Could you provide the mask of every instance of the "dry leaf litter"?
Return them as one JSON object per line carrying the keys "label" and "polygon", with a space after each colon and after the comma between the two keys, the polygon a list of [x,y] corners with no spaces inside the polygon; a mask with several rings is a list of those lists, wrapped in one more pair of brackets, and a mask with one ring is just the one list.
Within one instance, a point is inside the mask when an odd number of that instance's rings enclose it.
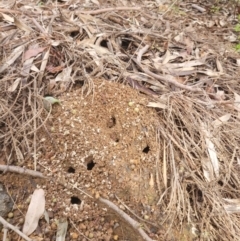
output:
{"label": "dry leaf litter", "polygon": [[[63,240],[144,240],[139,231],[101,200],[109,200],[138,222],[148,236],[145,240],[239,240],[239,137],[239,55],[233,49],[239,35],[233,28],[237,20],[238,5],[235,1],[219,2],[216,9],[213,1],[190,2],[178,1],[163,4],[157,1],[111,1],[107,2],[95,1],[38,2],[24,1],[14,3],[10,1],[0,3],[0,43],[1,49],[0,78],[1,89],[0,140],[1,152],[0,165],[12,165],[7,169],[2,166],[0,180],[14,203],[14,209],[7,214],[6,221],[22,229],[32,194],[39,188],[44,190],[46,201],[46,214],[39,219],[38,226],[30,238],[37,240],[58,240],[60,235]],[[46,100],[45,96],[53,96],[61,102],[52,106]],[[26,168],[41,172],[47,179],[34,177]],[[8,231],[8,238],[15,241],[18,235],[12,231]]]}

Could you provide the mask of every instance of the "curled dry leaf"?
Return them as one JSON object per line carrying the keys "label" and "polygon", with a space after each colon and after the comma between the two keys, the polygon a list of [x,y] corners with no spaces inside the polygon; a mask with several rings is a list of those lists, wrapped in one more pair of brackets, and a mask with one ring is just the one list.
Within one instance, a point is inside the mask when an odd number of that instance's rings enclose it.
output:
{"label": "curled dry leaf", "polygon": [[12,52],[10,56],[5,60],[3,62],[5,63],[1,66],[0,67],[0,73],[1,73],[14,63],[17,59],[22,53],[24,49],[24,45],[23,45],[16,47]]}
{"label": "curled dry leaf", "polygon": [[39,189],[35,190],[32,196],[25,219],[24,225],[23,228],[23,233],[27,235],[29,235],[34,232],[38,225],[38,222],[40,218],[43,214],[45,210],[45,199],[44,190],[42,189]]}
{"label": "curled dry leaf", "polygon": [[59,100],[55,98],[50,96],[46,96],[45,98],[44,96],[43,102],[44,108],[48,111],[50,111],[52,105],[55,104],[60,104],[60,101]]}
{"label": "curled dry leaf", "polygon": [[212,122],[212,123],[214,127],[214,128],[218,128],[219,127],[225,123],[231,118],[231,114],[229,113],[227,114],[222,116]]}
{"label": "curled dry leaf", "polygon": [[48,48],[44,56],[41,64],[40,71],[38,78],[39,85],[41,84],[44,72],[46,68],[48,60],[50,53],[50,48]]}
{"label": "curled dry leaf", "polygon": [[214,172],[213,167],[210,160],[207,158],[202,158],[201,160],[202,164],[203,174],[205,178],[208,182],[210,182],[214,180]]}
{"label": "curled dry leaf", "polygon": [[20,29],[28,33],[32,31],[32,30],[33,29],[28,26],[22,21],[16,18],[14,18],[14,24]]}
{"label": "curled dry leaf", "polygon": [[65,237],[67,232],[68,225],[68,221],[65,219],[60,219],[58,223],[58,225],[56,237],[56,241],[65,241]]}
{"label": "curled dry leaf", "polygon": [[239,67],[240,65],[240,59],[236,59],[237,66]]}
{"label": "curled dry leaf", "polygon": [[167,107],[167,105],[163,103],[159,102],[150,102],[146,105],[149,107],[158,108],[162,109],[166,109]]}
{"label": "curled dry leaf", "polygon": [[98,0],[92,0],[90,1],[98,6],[100,6],[100,4]]}
{"label": "curled dry leaf", "polygon": [[[209,169],[210,165],[213,167],[213,170],[215,174],[215,177],[218,178],[219,176],[219,163],[217,155],[217,152],[214,144],[211,139],[213,138],[211,133],[210,132],[207,128],[205,123],[202,123],[202,124],[201,128],[204,134],[206,145],[208,151],[209,157],[210,160],[207,162],[205,162],[205,168]],[[208,180],[209,177],[205,176],[206,179]]]}
{"label": "curled dry leaf", "polygon": [[66,82],[71,80],[71,78],[72,66],[70,66],[65,68],[62,70],[63,71],[59,73],[55,79],[56,82],[61,81],[66,81]]}
{"label": "curled dry leaf", "polygon": [[238,111],[238,118],[240,118],[240,95],[239,95],[236,93],[234,93],[234,109]]}
{"label": "curled dry leaf", "polygon": [[9,92],[14,92],[17,88],[21,80],[21,78],[17,78],[13,83],[8,89]]}
{"label": "curled dry leaf", "polygon": [[220,73],[223,73],[224,72],[223,69],[221,62],[217,59],[216,60],[217,68]]}
{"label": "curled dry leaf", "polygon": [[12,23],[14,22],[14,18],[13,18],[6,14],[2,13],[1,14],[2,16],[5,21]]}
{"label": "curled dry leaf", "polygon": [[224,208],[228,214],[238,213],[239,215],[240,211],[240,199],[229,199],[225,198],[223,199],[226,203],[225,205],[224,203]]}
{"label": "curled dry leaf", "polygon": [[57,99],[51,96],[47,96],[43,98],[49,102],[49,103],[53,105],[54,104],[59,103],[61,102]]}
{"label": "curled dry leaf", "polygon": [[35,57],[39,54],[43,52],[46,48],[45,47],[31,46],[24,54],[24,58],[23,56],[24,61],[33,57]]}

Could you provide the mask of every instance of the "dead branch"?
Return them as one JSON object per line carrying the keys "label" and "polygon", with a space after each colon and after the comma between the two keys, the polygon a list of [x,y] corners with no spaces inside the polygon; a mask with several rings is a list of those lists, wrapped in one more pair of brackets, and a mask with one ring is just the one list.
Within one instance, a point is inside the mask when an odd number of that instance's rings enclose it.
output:
{"label": "dead branch", "polygon": [[32,18],[33,23],[34,23],[37,27],[43,34],[47,35],[46,31],[45,31],[41,25],[35,20],[37,19]]}
{"label": "dead branch", "polygon": [[145,232],[141,227],[141,226],[138,222],[133,219],[122,210],[115,205],[115,204],[108,200],[100,197],[99,200],[101,202],[105,204],[115,211],[118,214],[126,221],[136,230],[138,231],[138,232],[144,240],[149,241],[153,241]]}
{"label": "dead branch", "polygon": [[192,7],[203,13],[204,12],[206,12],[206,9],[201,7],[200,6],[196,4],[192,4]]}
{"label": "dead branch", "polygon": [[139,50],[137,57],[137,62],[141,63],[142,55],[146,53],[150,46],[149,45],[145,45],[142,49]]}
{"label": "dead branch", "polygon": [[29,175],[35,177],[45,178],[41,172],[35,171],[28,169],[16,166],[0,165],[0,171],[7,172],[9,171],[12,172],[16,173]]}
{"label": "dead branch", "polygon": [[0,221],[3,225],[5,227],[9,228],[15,232],[24,239],[28,241],[33,241],[35,240],[31,239],[23,233],[16,227],[9,223],[3,218],[0,216]]}
{"label": "dead branch", "polygon": [[0,12],[7,13],[21,13],[21,11],[19,11],[8,9],[4,9],[0,8]]}
{"label": "dead branch", "polygon": [[116,11],[126,11],[130,10],[128,11],[135,10],[141,10],[141,7],[118,7],[114,8],[106,8],[97,10],[89,11],[79,11],[79,13],[86,14],[95,15],[107,12]]}
{"label": "dead branch", "polygon": [[149,89],[138,83],[139,82],[131,77],[131,76],[127,76],[126,81],[131,87],[141,92],[153,97],[156,96],[154,97],[158,96],[155,92],[150,89]]}
{"label": "dead branch", "polygon": [[3,229],[3,241],[6,241],[7,239],[7,234],[8,230],[5,226]]}

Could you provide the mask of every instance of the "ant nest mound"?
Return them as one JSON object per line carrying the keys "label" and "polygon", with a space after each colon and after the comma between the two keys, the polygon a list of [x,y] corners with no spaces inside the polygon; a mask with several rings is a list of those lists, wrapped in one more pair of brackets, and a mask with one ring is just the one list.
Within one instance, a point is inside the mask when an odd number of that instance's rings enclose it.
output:
{"label": "ant nest mound", "polygon": [[95,80],[93,92],[84,98],[81,89],[74,90],[70,93],[65,93],[59,97],[61,104],[54,106],[50,119],[47,124],[50,136],[41,132],[44,145],[38,157],[42,172],[46,175],[53,177],[47,186],[46,194],[47,198],[54,199],[57,205],[50,205],[49,209],[54,213],[61,212],[72,220],[84,223],[90,217],[105,217],[107,213],[106,209],[100,208],[95,199],[89,198],[99,196],[104,197],[115,202],[118,198],[118,205],[125,210],[124,203],[140,216],[155,221],[159,214],[155,207],[159,197],[156,186],[156,159],[158,148],[156,140],[156,133],[158,116],[154,109],[147,107],[149,100],[145,95],[140,94],[135,90],[122,84],[99,80]]}

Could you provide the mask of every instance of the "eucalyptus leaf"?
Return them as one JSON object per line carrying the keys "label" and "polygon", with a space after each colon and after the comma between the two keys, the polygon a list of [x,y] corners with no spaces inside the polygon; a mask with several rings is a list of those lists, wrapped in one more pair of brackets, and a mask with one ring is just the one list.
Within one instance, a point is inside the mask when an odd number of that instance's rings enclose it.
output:
{"label": "eucalyptus leaf", "polygon": [[46,96],[45,98],[44,96],[43,102],[44,108],[48,111],[50,111],[52,105],[58,103],[56,104],[60,104],[60,101],[57,99],[51,96]]}
{"label": "eucalyptus leaf", "polygon": [[56,237],[56,241],[65,241],[65,237],[67,232],[68,226],[68,221],[65,219],[63,218],[59,220],[58,224]]}
{"label": "eucalyptus leaf", "polygon": [[45,210],[45,197],[44,190],[42,189],[36,189],[33,194],[31,200],[25,217],[25,221],[23,227],[23,233],[27,235],[29,235],[35,231],[38,225],[39,220],[40,218],[43,214]]}
{"label": "eucalyptus leaf", "polygon": [[51,103],[52,104],[59,103],[61,102],[57,99],[51,96],[47,96],[43,98]]}

